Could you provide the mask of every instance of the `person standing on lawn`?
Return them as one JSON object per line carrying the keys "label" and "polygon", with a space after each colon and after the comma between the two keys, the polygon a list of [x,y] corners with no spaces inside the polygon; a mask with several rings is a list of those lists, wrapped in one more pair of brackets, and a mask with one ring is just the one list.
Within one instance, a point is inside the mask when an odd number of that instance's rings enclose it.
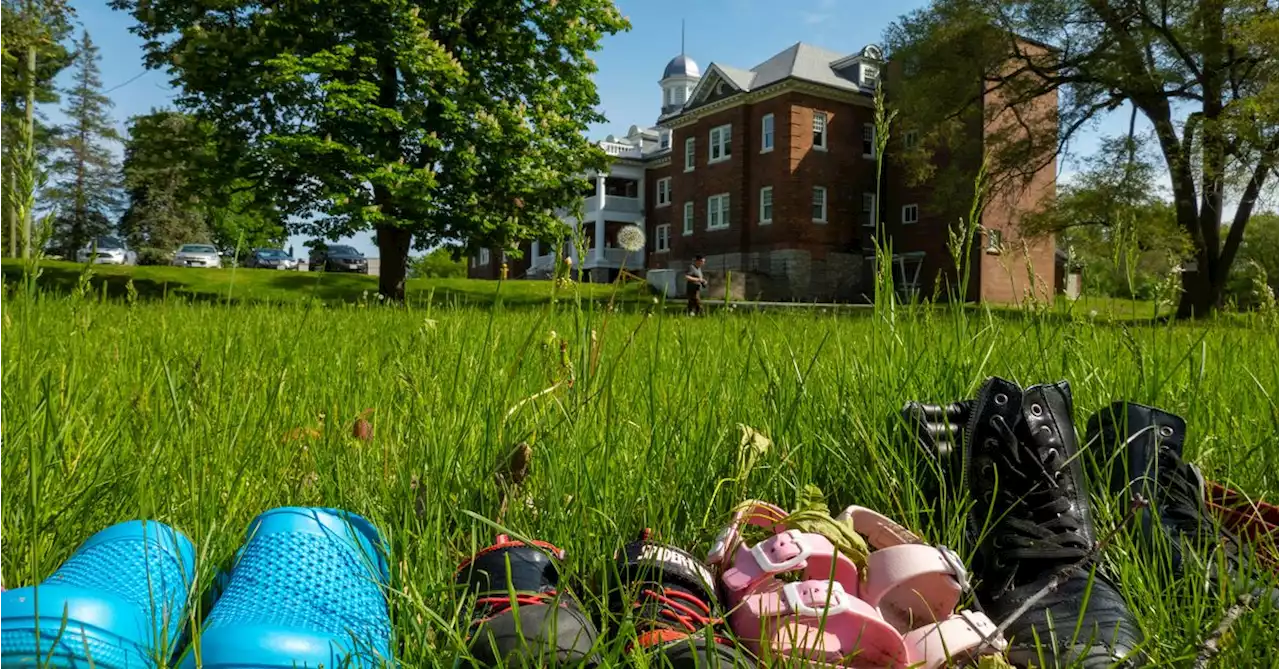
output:
{"label": "person standing on lawn", "polygon": [[705,256],[697,253],[685,276],[687,287],[687,294],[688,304],[687,313],[691,315],[701,315],[702,309],[700,294],[707,284],[701,269],[705,262]]}

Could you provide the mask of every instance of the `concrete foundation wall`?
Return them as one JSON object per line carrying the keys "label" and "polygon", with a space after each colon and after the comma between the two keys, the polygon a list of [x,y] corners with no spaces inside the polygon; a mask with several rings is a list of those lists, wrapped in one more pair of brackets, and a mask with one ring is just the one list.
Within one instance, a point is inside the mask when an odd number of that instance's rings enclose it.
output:
{"label": "concrete foundation wall", "polygon": [[[816,253],[802,249],[782,249],[744,253],[735,252],[708,255],[703,272],[709,283],[705,299],[723,298],[727,289],[731,299],[758,301],[845,302],[857,301],[862,293],[863,258],[859,254],[841,253]],[[690,263],[686,261],[671,261],[665,269],[650,270],[650,283],[661,290],[665,285],[669,297],[685,295],[684,273]]]}

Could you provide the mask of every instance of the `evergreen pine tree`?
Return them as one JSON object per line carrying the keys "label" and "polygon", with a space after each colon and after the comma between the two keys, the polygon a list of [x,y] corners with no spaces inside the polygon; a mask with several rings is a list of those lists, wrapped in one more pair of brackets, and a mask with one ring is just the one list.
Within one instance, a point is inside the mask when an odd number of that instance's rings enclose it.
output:
{"label": "evergreen pine tree", "polygon": [[112,219],[120,204],[121,171],[109,143],[121,141],[109,113],[112,103],[102,91],[99,67],[99,51],[86,30],[78,42],[73,64],[75,71],[73,83],[65,92],[67,104],[64,111],[70,122],[62,129],[56,158],[53,163],[54,185],[48,192],[48,204],[55,208],[53,243],[69,256],[97,236],[110,232],[113,227]]}

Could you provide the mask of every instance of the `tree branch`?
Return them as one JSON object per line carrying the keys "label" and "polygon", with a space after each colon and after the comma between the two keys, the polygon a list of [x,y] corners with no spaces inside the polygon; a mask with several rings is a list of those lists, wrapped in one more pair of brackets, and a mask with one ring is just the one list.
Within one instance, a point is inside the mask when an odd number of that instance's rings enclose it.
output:
{"label": "tree branch", "polygon": [[1219,258],[1219,263],[1215,280],[1216,285],[1222,285],[1231,267],[1242,240],[1244,231],[1251,217],[1255,203],[1269,175],[1276,169],[1277,159],[1277,148],[1273,144],[1258,161],[1234,214],[1232,224],[1224,241]]}

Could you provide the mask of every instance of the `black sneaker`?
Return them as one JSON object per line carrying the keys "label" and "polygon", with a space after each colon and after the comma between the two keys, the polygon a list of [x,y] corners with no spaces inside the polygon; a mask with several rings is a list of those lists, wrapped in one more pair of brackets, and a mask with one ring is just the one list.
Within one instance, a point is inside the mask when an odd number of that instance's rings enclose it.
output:
{"label": "black sneaker", "polygon": [[[540,542],[529,544],[500,535],[495,543],[467,560],[459,567],[456,577],[457,583],[467,585],[477,597],[468,641],[471,663],[478,666],[529,667],[562,666],[590,666],[596,663],[594,648],[598,635],[596,628],[572,596],[559,590],[560,580],[559,565],[563,560],[563,551],[549,544]],[[515,592],[514,600],[508,590]]]}
{"label": "black sneaker", "polygon": [[754,668],[756,663],[746,651],[738,648],[719,633],[724,623],[718,615],[713,574],[695,557],[680,549],[650,541],[647,529],[638,541],[628,544],[617,558],[615,582],[609,588],[609,612],[622,619],[628,615],[628,602],[637,637],[632,650],[648,655],[646,666],[669,667],[677,669]]}
{"label": "black sneaker", "polygon": [[1218,580],[1220,564],[1225,566],[1229,575],[1240,574],[1241,545],[1237,537],[1221,528],[1208,511],[1205,480],[1197,467],[1182,460],[1186,436],[1186,424],[1182,417],[1151,407],[1129,402],[1116,402],[1089,418],[1086,430],[1087,440],[1111,455],[1113,448],[1120,451],[1112,462],[1110,487],[1113,494],[1126,496],[1141,495],[1149,504],[1137,511],[1134,520],[1144,540],[1141,545],[1151,552],[1163,542],[1166,546],[1173,577],[1179,578],[1189,570],[1208,574],[1211,584]]}
{"label": "black sneaker", "polygon": [[982,387],[966,429],[965,467],[974,504],[969,517],[970,534],[979,537],[973,572],[980,580],[975,595],[989,617],[1000,624],[1054,580],[1058,583],[1008,627],[1005,635],[1010,641],[1010,661],[1018,665],[1106,667],[1143,660],[1135,650],[1143,639],[1135,618],[1112,583],[1091,567],[1090,555],[1096,540],[1072,417],[1072,402],[1067,382],[1022,388],[1011,382],[992,377]]}

